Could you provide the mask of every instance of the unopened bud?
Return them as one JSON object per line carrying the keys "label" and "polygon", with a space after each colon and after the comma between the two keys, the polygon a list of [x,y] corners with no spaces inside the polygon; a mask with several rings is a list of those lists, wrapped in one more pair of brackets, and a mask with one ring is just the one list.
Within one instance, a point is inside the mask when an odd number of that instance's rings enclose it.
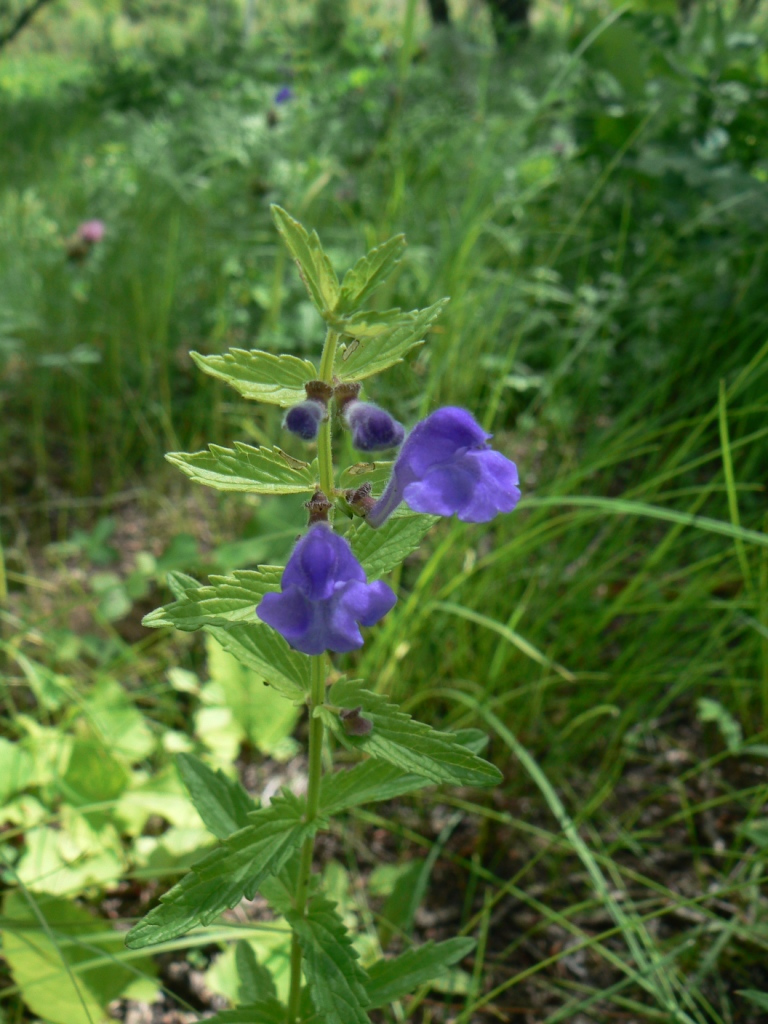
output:
{"label": "unopened bud", "polygon": [[376,502],[372,495],[372,487],[370,482],[365,482],[359,488],[345,491],[344,496],[348,504],[357,515],[365,517]]}
{"label": "unopened bud", "polygon": [[373,723],[368,719],[364,718],[361,714],[362,706],[351,709],[342,709],[339,714],[341,720],[345,731],[348,735],[357,736],[365,736],[370,734],[373,729]]}
{"label": "unopened bud", "polygon": [[362,451],[379,451],[399,446],[403,442],[405,435],[404,427],[385,410],[370,403],[355,401],[348,404],[344,413],[344,419],[352,433],[352,442],[355,448]]}
{"label": "unopened bud", "polygon": [[327,410],[322,403],[312,400],[307,400],[292,407],[287,411],[282,425],[288,430],[305,441],[314,441],[317,437],[320,425],[327,417]]}

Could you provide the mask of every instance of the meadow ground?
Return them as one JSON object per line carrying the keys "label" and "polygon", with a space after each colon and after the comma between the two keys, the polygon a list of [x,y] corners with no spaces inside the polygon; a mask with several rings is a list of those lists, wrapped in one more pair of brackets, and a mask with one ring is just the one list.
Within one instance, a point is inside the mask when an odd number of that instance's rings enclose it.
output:
{"label": "meadow ground", "polygon": [[[506,782],[493,792],[448,789],[351,815],[319,844],[318,863],[366,950],[406,939],[475,934],[479,947],[446,984],[381,1020],[759,1024],[768,1004],[765,866],[768,853],[768,548],[766,502],[768,71],[765,14],[700,0],[685,20],[663,3],[581,11],[554,4],[511,53],[499,52],[472,5],[446,33],[404,20],[396,4],[351,18],[341,34],[324,20],[265,18],[245,43],[239,17],[116,21],[105,31],[84,4],[1,54],[0,332],[3,723],[0,749],[4,875],[2,1008],[7,1020],[97,1021],[105,1010],[128,1021],[186,1021],[237,998],[232,939],[244,937],[284,972],[284,935],[264,921],[258,901],[152,960],[125,952],[118,929],[141,914],[210,840],[174,772],[173,754],[193,749],[221,766],[233,762],[252,793],[302,783],[305,722],[271,705],[253,709],[254,678],[195,635],[143,629],[141,615],[168,599],[164,575],[174,568],[200,576],[286,558],[303,518],[295,502],[199,492],[163,462],[164,451],[274,440],[297,454],[274,408],[250,404],[198,372],[187,354],[245,347],[316,354],[323,331],[269,219],[275,201],[316,229],[341,270],[367,247],[403,230],[409,242],[405,262],[379,295],[380,308],[424,306],[447,294],[452,302],[410,363],[387,372],[374,397],[409,425],[441,403],[471,407],[520,470],[524,501],[488,528],[443,521],[398,575],[399,604],[348,667],[440,728],[483,727]],[[82,220],[104,220],[105,238],[79,254],[72,236]]]}

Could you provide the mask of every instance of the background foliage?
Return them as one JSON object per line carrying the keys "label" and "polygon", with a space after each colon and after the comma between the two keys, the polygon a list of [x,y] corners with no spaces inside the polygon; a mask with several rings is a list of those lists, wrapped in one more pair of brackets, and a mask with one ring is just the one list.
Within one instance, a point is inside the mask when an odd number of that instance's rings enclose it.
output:
{"label": "background foliage", "polygon": [[[238,997],[243,935],[262,961],[284,962],[285,936],[248,909],[152,962],[127,953],[113,927],[139,915],[213,839],[193,810],[171,758],[192,749],[226,770],[234,760],[248,789],[262,797],[302,774],[291,719],[216,647],[177,633],[147,634],[138,624],[143,612],[168,599],[166,572],[216,573],[285,557],[303,520],[297,503],[195,495],[162,463],[165,450],[272,442],[280,412],[241,400],[199,373],[187,353],[217,354],[233,346],[317,353],[321,329],[270,223],[269,204],[276,201],[317,229],[340,269],[366,247],[404,230],[408,257],[380,297],[381,306],[425,307],[447,294],[453,298],[408,373],[393,368],[374,395],[409,425],[439,402],[471,406],[520,468],[526,503],[487,532],[445,523],[401,573],[399,603],[355,668],[440,727],[488,727],[507,783],[490,798],[440,793],[394,806],[386,817],[356,811],[323,851],[324,872],[345,913],[359,920],[361,953],[464,928],[482,941],[452,977],[454,997],[435,991],[408,1011],[414,1019],[484,1020],[485,1008],[547,1020],[675,1020],[675,1002],[696,1022],[758,1021],[765,978],[766,735],[768,707],[768,557],[765,531],[766,270],[768,69],[764,4],[714,2],[536,3],[530,33],[507,52],[495,45],[486,7],[454,3],[452,30],[431,30],[425,6],[393,3],[322,5],[52,2],[0,55],[0,231],[0,470],[2,477],[4,736],[0,741],[4,811],[3,1000],[10,1020],[97,1021],[110,1000],[152,996],[189,1013]],[[82,260],[67,256],[79,221],[102,218],[107,234]],[[363,878],[348,870],[347,849],[374,850]]]}

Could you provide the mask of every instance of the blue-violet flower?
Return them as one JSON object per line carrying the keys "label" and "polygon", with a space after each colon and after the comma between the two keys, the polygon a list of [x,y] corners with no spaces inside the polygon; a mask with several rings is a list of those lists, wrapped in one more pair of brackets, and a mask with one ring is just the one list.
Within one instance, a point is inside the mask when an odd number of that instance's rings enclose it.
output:
{"label": "blue-violet flower", "polygon": [[399,446],[403,442],[405,431],[401,423],[397,421],[385,410],[373,404],[354,400],[348,403],[344,408],[343,417],[352,432],[352,443],[355,448],[362,451],[379,451]]}
{"label": "blue-violet flower", "polygon": [[316,523],[297,543],[284,571],[281,583],[281,593],[267,593],[255,610],[258,617],[282,635],[294,649],[309,655],[317,655],[325,651],[347,652],[361,647],[364,641],[359,627],[373,625],[387,614],[396,603],[396,596],[390,587],[381,581],[367,583],[364,570],[355,557],[348,542],[325,523]]}
{"label": "blue-violet flower", "polygon": [[280,88],[275,94],[274,98],[274,102],[279,105],[288,102],[294,98],[294,94],[293,90],[290,86],[286,85]]}
{"label": "blue-violet flower", "polygon": [[324,405],[320,402],[309,399],[288,409],[283,422],[284,427],[292,433],[306,441],[314,441],[317,437],[320,424],[327,416],[327,411]]}
{"label": "blue-violet flower", "polygon": [[404,499],[414,511],[446,516],[455,514],[464,522],[487,522],[499,513],[512,511],[520,499],[517,468],[513,462],[488,446],[490,436],[466,409],[445,406],[437,410],[416,425],[406,439],[395,462],[390,480],[383,494],[367,514],[367,521],[374,527],[380,526]]}

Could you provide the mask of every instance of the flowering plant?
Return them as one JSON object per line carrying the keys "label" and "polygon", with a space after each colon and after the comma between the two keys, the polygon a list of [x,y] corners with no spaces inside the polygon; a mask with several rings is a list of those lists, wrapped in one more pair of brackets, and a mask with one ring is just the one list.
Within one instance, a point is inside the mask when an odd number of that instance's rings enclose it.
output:
{"label": "flowering plant", "polygon": [[[285,791],[261,807],[236,782],[184,753],[178,765],[202,819],[219,841],[126,937],[131,948],[171,941],[260,892],[291,931],[290,984],[282,1001],[268,972],[251,957],[237,958],[246,1005],[211,1018],[212,1022],[365,1024],[369,1011],[397,1001],[465,956],[475,944],[469,937],[428,944],[362,966],[336,906],[325,897],[312,868],[315,835],[333,816],[365,803],[391,798],[431,784],[492,786],[502,778],[497,769],[479,755],[485,739],[477,732],[446,733],[414,720],[361,682],[331,671],[331,657],[363,646],[362,628],[374,626],[394,607],[397,594],[381,579],[417,547],[438,514],[480,523],[514,508],[520,496],[516,466],[489,446],[490,437],[467,410],[449,407],[434,411],[409,432],[383,408],[359,398],[363,384],[420,344],[445,302],[414,312],[365,310],[360,305],[401,259],[405,242],[399,235],[369,252],[339,281],[318,239],[280,208],[273,207],[276,224],[328,329],[319,364],[292,356],[234,349],[224,355],[191,355],[202,370],[229,383],[245,397],[287,408],[283,428],[318,448],[312,462],[297,460],[278,447],[210,446],[207,452],[169,454],[168,459],[194,480],[219,489],[270,494],[307,494],[308,530],[298,540],[285,568],[269,566],[212,579],[209,587],[177,572],[169,578],[176,600],[145,617],[145,625],[205,630],[282,696],[307,707],[309,718],[308,781],[304,798]],[[370,481],[348,490],[338,488],[332,441],[334,424],[350,431],[352,444],[363,452],[400,448],[383,492],[377,499]],[[359,756],[356,766],[323,773],[322,746],[329,737]],[[372,464],[353,467],[364,473]]]}

